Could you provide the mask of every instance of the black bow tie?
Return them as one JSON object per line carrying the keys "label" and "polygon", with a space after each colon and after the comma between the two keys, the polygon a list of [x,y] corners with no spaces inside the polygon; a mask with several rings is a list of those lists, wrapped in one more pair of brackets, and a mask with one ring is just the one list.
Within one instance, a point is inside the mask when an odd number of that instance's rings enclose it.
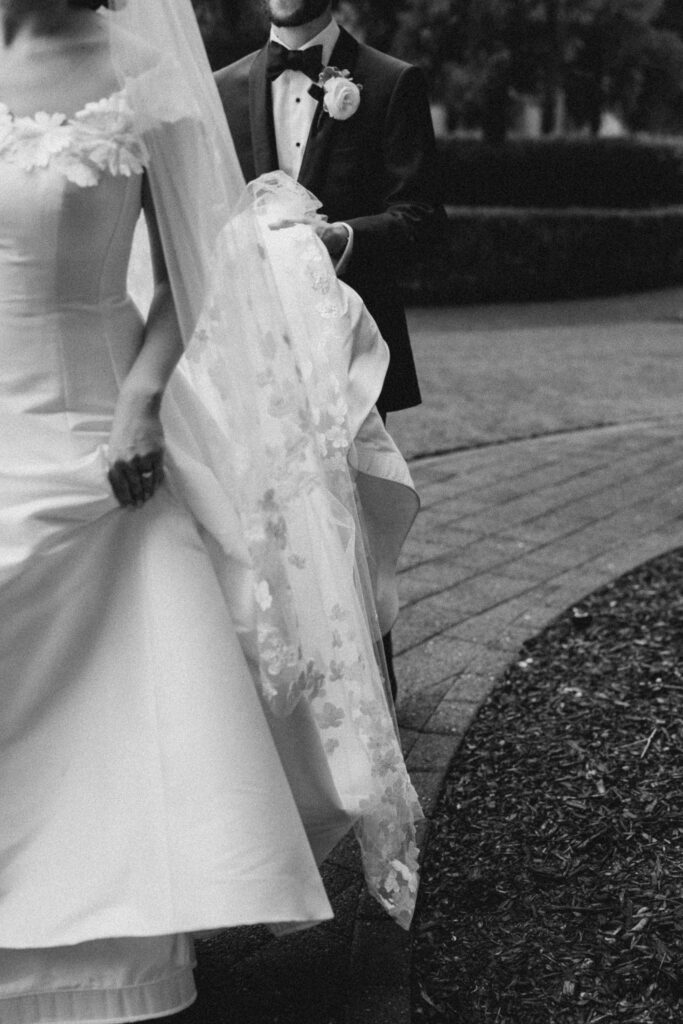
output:
{"label": "black bow tie", "polygon": [[267,76],[269,81],[275,81],[285,70],[293,70],[300,71],[316,82],[323,68],[322,61],[323,46],[314,46],[301,50],[290,50],[278,43],[271,40],[268,45]]}

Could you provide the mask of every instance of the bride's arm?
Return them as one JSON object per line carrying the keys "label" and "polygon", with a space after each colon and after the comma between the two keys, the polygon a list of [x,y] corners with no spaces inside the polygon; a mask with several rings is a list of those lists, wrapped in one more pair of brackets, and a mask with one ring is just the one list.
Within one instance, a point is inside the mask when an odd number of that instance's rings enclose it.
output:
{"label": "bride's arm", "polygon": [[182,341],[149,188],[145,178],[143,186],[143,204],[149,233],[155,282],[155,289],[146,324],[143,343],[136,359],[122,385],[115,410],[109,444],[110,469],[109,478],[114,494],[121,505],[139,507],[154,494],[163,477],[163,457],[164,441],[160,415],[162,397],[169,379],[183,351]]}

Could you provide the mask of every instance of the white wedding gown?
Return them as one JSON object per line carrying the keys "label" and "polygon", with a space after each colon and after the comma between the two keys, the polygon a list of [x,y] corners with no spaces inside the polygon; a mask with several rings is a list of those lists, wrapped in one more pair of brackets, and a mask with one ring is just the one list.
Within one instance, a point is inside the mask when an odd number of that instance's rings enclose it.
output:
{"label": "white wedding gown", "polygon": [[169,485],[141,510],[119,509],[107,480],[106,446],[120,385],[140,348],[144,324],[126,291],[127,264],[141,201],[141,167],[125,140],[107,135],[107,102],[92,109],[91,136],[100,116],[108,169],[97,172],[67,140],[75,119],[14,118],[0,106],[0,830],[0,1020],[5,1024],[69,1021],[117,1021],[164,1015],[188,1004],[193,998],[191,932],[257,922],[305,926],[332,916],[303,820],[307,803],[318,803],[325,850],[349,826],[323,773],[295,796],[259,697],[209,552],[194,517]]}

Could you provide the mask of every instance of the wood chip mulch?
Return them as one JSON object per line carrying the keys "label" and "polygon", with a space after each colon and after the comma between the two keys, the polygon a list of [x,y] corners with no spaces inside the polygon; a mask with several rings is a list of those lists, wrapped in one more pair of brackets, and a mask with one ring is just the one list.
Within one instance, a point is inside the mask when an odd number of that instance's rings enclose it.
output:
{"label": "wood chip mulch", "polygon": [[458,1024],[663,1024],[683,1022],[683,549],[649,563],[589,597],[525,646],[474,721],[452,765],[432,826],[414,932],[413,1021]]}

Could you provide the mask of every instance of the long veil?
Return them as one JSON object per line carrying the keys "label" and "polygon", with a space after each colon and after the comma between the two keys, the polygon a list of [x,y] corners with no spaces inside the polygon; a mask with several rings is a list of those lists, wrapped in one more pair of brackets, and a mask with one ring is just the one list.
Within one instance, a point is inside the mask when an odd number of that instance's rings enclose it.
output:
{"label": "long veil", "polygon": [[[395,614],[395,596],[387,583],[398,548],[417,509],[399,454],[385,443],[385,464],[393,465],[382,502],[373,501],[372,450],[379,432],[372,408],[387,360],[375,327],[356,296],[338,282],[324,248],[306,224],[275,230],[278,223],[315,217],[316,200],[281,173],[259,180],[246,189],[189,0],[111,0],[107,14],[113,62],[147,157],[147,173],[186,350],[163,401],[171,481],[201,525],[313,849],[320,862],[350,827],[356,828],[369,889],[400,925],[409,926],[418,889],[415,824],[421,812],[404,764],[381,669],[381,635]],[[374,595],[380,595],[381,627]],[[366,491],[366,514],[358,515]]]}

